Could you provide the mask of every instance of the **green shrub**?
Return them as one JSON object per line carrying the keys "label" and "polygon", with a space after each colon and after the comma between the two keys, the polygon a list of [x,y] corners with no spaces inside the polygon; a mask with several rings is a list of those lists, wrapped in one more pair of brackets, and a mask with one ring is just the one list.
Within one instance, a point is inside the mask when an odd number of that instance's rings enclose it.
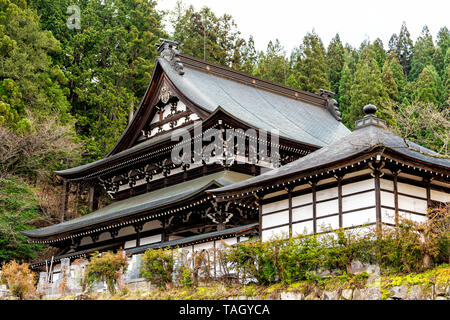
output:
{"label": "green shrub", "polygon": [[251,242],[243,243],[235,247],[224,249],[229,251],[224,257],[237,268],[241,274],[245,273],[254,278],[261,284],[271,284],[277,281],[278,271],[277,269],[278,245],[281,241],[272,241],[264,242],[257,241]]}
{"label": "green shrub", "polygon": [[115,294],[115,285],[117,281],[127,267],[128,264],[126,256],[124,256],[122,251],[115,253],[109,252],[102,252],[104,253],[95,252],[91,257],[86,269],[87,279],[87,283],[90,285],[97,281],[105,281],[107,285],[108,290],[111,294]]}
{"label": "green shrub", "polygon": [[254,241],[239,244],[229,249],[224,256],[226,261],[232,264],[239,274],[245,274],[255,279],[260,284],[267,285],[279,282],[291,284],[300,281],[321,281],[318,270],[334,270],[342,274],[348,271],[350,264],[354,259],[362,262],[378,264],[383,272],[419,272],[448,261],[450,228],[449,213],[445,207],[435,211],[433,216],[430,211],[428,221],[421,224],[406,220],[401,220],[398,228],[391,228],[384,226],[382,230],[373,230],[369,232],[360,229],[348,230],[339,230],[325,234],[319,235],[300,236],[289,239],[283,238],[276,238],[266,242]]}
{"label": "green shrub", "polygon": [[157,286],[162,287],[168,283],[172,282],[173,269],[174,265],[174,253],[172,250],[164,249],[148,249],[141,258],[142,264],[140,270],[140,275],[150,282]]}
{"label": "green shrub", "polygon": [[191,272],[190,268],[185,266],[181,266],[179,269],[178,276],[179,274],[179,278],[178,280],[180,285],[187,288],[190,288],[194,286],[194,281]]}

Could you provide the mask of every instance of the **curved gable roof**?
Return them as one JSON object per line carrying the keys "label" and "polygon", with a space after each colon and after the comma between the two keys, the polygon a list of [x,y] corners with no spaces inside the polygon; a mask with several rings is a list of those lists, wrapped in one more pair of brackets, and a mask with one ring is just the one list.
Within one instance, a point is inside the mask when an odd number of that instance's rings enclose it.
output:
{"label": "curved gable roof", "polygon": [[[279,130],[280,136],[320,147],[324,147],[351,132],[331,114],[325,106],[326,100],[323,100],[323,107],[294,98],[294,93],[292,97],[262,89],[256,85],[256,81],[265,81],[260,79],[255,80],[255,85],[243,83],[209,71],[185,65],[183,76],[174,70],[168,61],[162,58],[158,58],[158,62],[174,85],[178,89],[192,102],[210,112],[214,112],[219,106],[235,117],[255,127],[268,131],[274,129]],[[317,96],[319,100],[324,98]]]}

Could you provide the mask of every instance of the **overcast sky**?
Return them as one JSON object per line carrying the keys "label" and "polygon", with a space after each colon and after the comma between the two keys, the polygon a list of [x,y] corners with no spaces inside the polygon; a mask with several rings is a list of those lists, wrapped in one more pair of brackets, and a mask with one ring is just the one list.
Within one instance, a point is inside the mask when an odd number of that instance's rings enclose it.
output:
{"label": "overcast sky", "polygon": [[[247,40],[249,35],[253,35],[257,50],[265,50],[268,42],[278,38],[288,54],[292,49],[300,44],[304,35],[309,31],[315,30],[326,46],[338,31],[343,43],[348,43],[357,47],[365,39],[372,41],[379,37],[387,49],[388,41],[393,33],[398,33],[404,20],[414,42],[417,38],[425,24],[429,27],[435,41],[439,29],[444,26],[450,27],[450,0],[375,0],[371,1],[363,0],[322,0],[318,1],[292,0],[182,0],[185,5],[193,5],[197,10],[204,6],[209,6],[218,16],[227,13],[232,15],[243,37]],[[176,0],[158,0],[158,9],[172,10],[176,4]]]}

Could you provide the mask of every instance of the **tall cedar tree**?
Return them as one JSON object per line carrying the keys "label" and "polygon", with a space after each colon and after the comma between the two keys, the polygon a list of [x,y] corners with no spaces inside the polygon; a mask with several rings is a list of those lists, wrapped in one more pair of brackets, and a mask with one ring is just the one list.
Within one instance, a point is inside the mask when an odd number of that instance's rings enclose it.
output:
{"label": "tall cedar tree", "polygon": [[436,70],[433,65],[427,65],[420,74],[415,84],[414,98],[416,102],[431,103],[438,105],[441,103],[441,97],[442,87],[441,80]]}
{"label": "tall cedar tree", "polygon": [[214,63],[239,69],[245,60],[241,51],[244,47],[245,41],[241,38],[235,22],[231,16],[226,14],[218,18],[211,9],[207,7],[203,7],[200,11],[195,11],[194,6],[189,6],[186,10],[183,6],[181,2],[177,2],[176,8],[172,13],[172,23],[174,30],[173,39],[179,42],[183,53]]}
{"label": "tall cedar tree", "polygon": [[375,59],[375,53],[371,45],[363,47],[356,68],[351,89],[351,102],[348,117],[348,126],[353,129],[354,127],[354,121],[364,116],[362,109],[365,105],[370,103],[379,106],[378,112],[380,117],[387,118],[387,117],[383,110],[386,106],[389,99],[383,84],[381,72]]}
{"label": "tall cedar tree", "polygon": [[401,65],[397,56],[394,52],[389,52],[386,62],[389,63],[389,67],[391,71],[395,81],[398,92],[398,96],[397,101],[398,102],[405,105],[409,103],[409,98],[406,89],[407,81]]}
{"label": "tall cedar tree", "polygon": [[60,120],[67,122],[70,118],[69,110],[70,106],[66,96],[67,91],[61,87],[67,83],[67,79],[51,58],[61,52],[61,47],[59,43],[50,32],[42,30],[38,15],[28,7],[25,1],[5,0],[0,3],[0,59],[1,63],[0,74],[0,125],[4,123],[19,131],[26,130],[29,124],[25,118],[26,114],[25,110],[29,109],[37,116],[45,117],[51,114],[59,115]]}
{"label": "tall cedar tree", "polygon": [[386,51],[385,51],[382,40],[378,38],[372,43],[374,44],[371,45],[374,51],[375,55],[375,59],[377,62],[380,70],[382,70],[383,67],[387,57]]}
{"label": "tall cedar tree", "polygon": [[446,49],[448,50],[447,51],[445,59],[445,69],[443,77],[444,94],[443,98],[444,104],[444,106],[450,107],[450,47]]}
{"label": "tall cedar tree", "polygon": [[299,48],[294,70],[297,74],[297,79],[300,89],[310,92],[315,93],[319,91],[319,89],[330,89],[330,82],[328,81],[325,48],[319,36],[314,31],[311,33],[307,33],[303,40],[302,44]]}
{"label": "tall cedar tree", "polygon": [[413,48],[413,53],[411,65],[411,71],[408,77],[409,81],[415,81],[424,68],[429,65],[433,65],[433,57],[435,49],[432,37],[429,30],[427,26],[424,26],[420,36],[418,38]]}
{"label": "tall cedar tree", "polygon": [[336,34],[334,38],[331,40],[329,45],[327,49],[326,59],[328,80],[329,80],[332,91],[338,95],[339,95],[339,84],[341,77],[341,73],[344,63],[344,57],[345,51],[342,42],[341,42],[339,34]]}
{"label": "tall cedar tree", "polygon": [[67,7],[73,3],[68,0],[34,0],[34,5],[48,29],[63,43],[63,51],[59,57],[66,75],[69,79],[68,86],[70,93],[69,99],[72,105],[72,112],[77,120],[77,132],[83,139],[91,159],[100,158],[111,149],[125,128],[130,108],[135,109],[146,90],[153,68],[153,63],[157,53],[155,46],[159,38],[168,36],[161,29],[161,15],[155,10],[156,2],[151,0],[125,0],[121,1],[105,0],[94,0],[78,3],[82,12],[81,29],[67,29],[66,22],[69,15],[65,15]]}
{"label": "tall cedar tree", "polygon": [[410,34],[406,26],[405,22],[403,22],[399,35],[393,34],[389,42],[389,51],[394,52],[397,56],[401,65],[406,76],[408,76],[411,69],[411,62],[413,51],[413,42],[411,38],[410,39]]}
{"label": "tall cedar tree", "polygon": [[350,114],[349,110],[351,102],[351,88],[353,79],[352,73],[349,67],[348,59],[346,59],[341,72],[341,76],[339,84],[339,108],[342,113],[342,121],[347,127],[351,127],[351,123],[352,119],[350,118]]}
{"label": "tall cedar tree", "polygon": [[271,81],[276,82],[282,84],[286,83],[287,74],[288,62],[285,56],[285,50],[281,45],[278,39],[276,39],[275,42],[269,41],[266,52],[260,52],[259,54],[257,67],[254,73],[255,76]]}
{"label": "tall cedar tree", "polygon": [[382,80],[384,88],[385,88],[388,95],[391,100],[394,101],[398,102],[399,94],[398,88],[392,71],[390,65],[390,61],[386,60],[383,66],[382,71]]}
{"label": "tall cedar tree", "polygon": [[440,49],[441,47],[441,50],[444,56],[445,56],[446,53],[448,48],[450,47],[450,30],[446,27],[442,27],[444,28],[441,28],[437,36],[437,44]]}
{"label": "tall cedar tree", "polygon": [[248,74],[253,74],[257,65],[258,54],[255,48],[254,40],[252,36],[250,36],[248,42],[247,41],[243,47],[242,61],[242,65],[240,69],[240,71],[244,72]]}
{"label": "tall cedar tree", "polygon": [[41,219],[38,213],[38,200],[32,189],[22,179],[15,177],[11,177],[6,179],[0,178],[0,264],[5,261],[16,260],[26,260],[36,257],[37,253],[43,249],[42,245],[28,243],[27,238],[19,232],[24,230],[33,229],[33,223]]}

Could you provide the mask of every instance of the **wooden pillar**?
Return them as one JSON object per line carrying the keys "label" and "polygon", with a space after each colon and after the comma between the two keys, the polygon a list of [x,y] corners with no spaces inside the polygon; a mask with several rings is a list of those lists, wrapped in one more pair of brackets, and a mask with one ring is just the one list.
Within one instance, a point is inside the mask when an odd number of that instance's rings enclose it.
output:
{"label": "wooden pillar", "polygon": [[70,187],[70,183],[65,179],[64,178],[62,188],[63,188],[62,192],[62,196],[60,214],[60,221],[63,222],[64,222],[65,215],[67,211],[68,203],[68,199]]}
{"label": "wooden pillar", "polygon": [[423,178],[423,179],[425,186],[426,190],[427,208],[431,208],[432,204],[431,203],[431,193],[430,178]]}
{"label": "wooden pillar", "polygon": [[258,210],[259,222],[259,227],[258,225],[259,233],[259,240],[262,241],[262,200],[263,196],[261,196],[255,195],[255,196],[257,199]]}
{"label": "wooden pillar", "polygon": [[343,213],[342,194],[342,183],[343,177],[339,176],[335,176],[336,180],[337,178],[338,188],[338,203],[339,221],[339,228],[343,228]]}
{"label": "wooden pillar", "polygon": [[165,242],[168,241],[168,236],[166,228],[166,218],[163,218],[161,221],[162,226],[161,241],[161,242]]}
{"label": "wooden pillar", "polygon": [[289,217],[289,238],[292,238],[292,223],[293,219],[292,214],[292,188],[287,188],[288,195],[288,199]]}
{"label": "wooden pillar", "polygon": [[376,212],[376,222],[377,230],[381,231],[381,225],[382,221],[381,212],[381,200],[380,181],[380,176],[381,172],[378,170],[374,170],[375,188],[375,192]]}
{"label": "wooden pillar", "polygon": [[141,223],[137,224],[134,225],[134,226],[136,233],[136,247],[139,247],[140,245],[140,232],[141,232],[143,228],[143,224]]}
{"label": "wooden pillar", "polygon": [[399,214],[398,195],[398,175],[400,171],[396,171],[398,172],[393,172],[394,193],[394,199],[395,217],[395,225],[397,226],[399,222]]}
{"label": "wooden pillar", "polygon": [[310,182],[310,183],[312,190],[313,214],[313,233],[316,234],[317,232],[317,222],[316,215],[317,217],[316,204],[316,184],[318,184],[314,181]]}
{"label": "wooden pillar", "polygon": [[91,186],[89,190],[89,210],[92,211],[97,210],[98,208],[98,191],[96,187],[95,186]]}

